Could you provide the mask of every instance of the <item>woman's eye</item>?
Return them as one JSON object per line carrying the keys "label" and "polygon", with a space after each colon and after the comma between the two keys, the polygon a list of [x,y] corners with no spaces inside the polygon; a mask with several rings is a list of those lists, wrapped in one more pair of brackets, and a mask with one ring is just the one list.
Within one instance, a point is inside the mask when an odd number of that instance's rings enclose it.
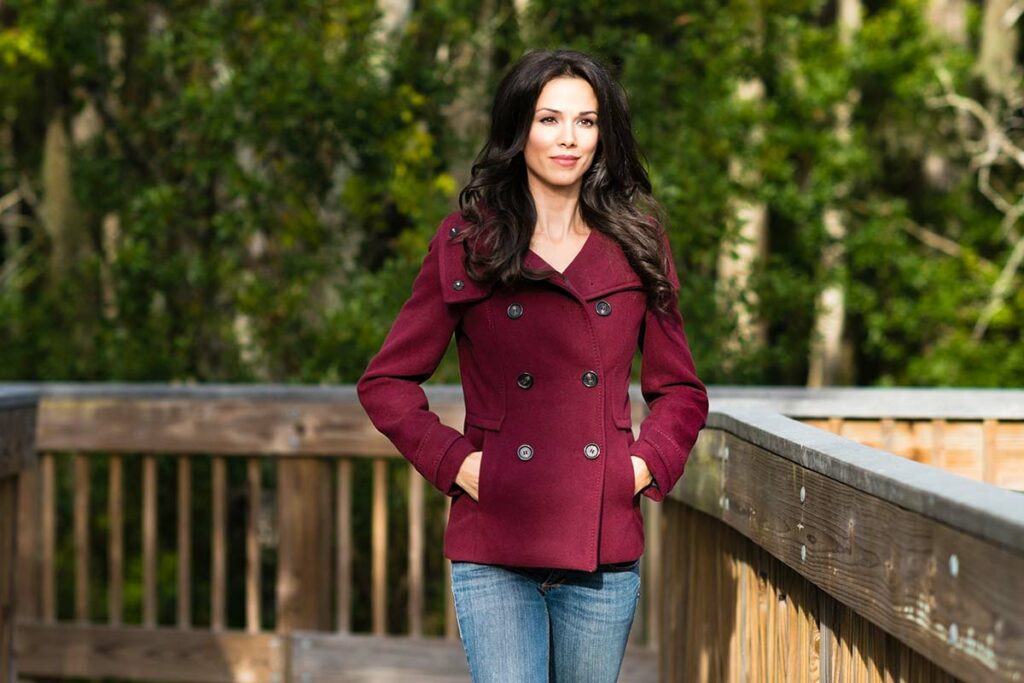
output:
{"label": "woman's eye", "polygon": [[554,120],[554,117],[550,116],[548,116],[541,119],[540,118],[540,122],[543,123],[549,120]]}
{"label": "woman's eye", "polygon": [[592,120],[588,119],[583,119],[585,120],[581,120],[581,123],[585,123],[588,124],[587,127],[591,127],[596,124],[596,122]]}

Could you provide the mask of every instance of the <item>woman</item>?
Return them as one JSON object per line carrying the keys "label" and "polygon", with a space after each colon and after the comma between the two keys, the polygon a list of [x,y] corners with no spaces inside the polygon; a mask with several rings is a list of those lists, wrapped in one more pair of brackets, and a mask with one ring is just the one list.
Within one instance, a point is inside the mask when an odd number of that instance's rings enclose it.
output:
{"label": "woman", "polygon": [[[452,498],[443,551],[452,562],[452,582],[459,628],[473,680],[508,683],[616,681],[639,596],[639,559],[645,547],[640,495],[661,501],[678,480],[708,412],[707,392],[697,375],[678,308],[678,278],[647,175],[639,162],[625,94],[604,65],[576,50],[531,51],[512,66],[495,93],[489,137],[472,167],[472,177],[460,195],[460,209],[445,217],[431,241],[411,291],[383,345],[357,384],[358,398],[374,424],[433,486]],[[462,433],[438,421],[420,385],[432,375],[455,333],[466,409]],[[638,348],[642,353],[641,390],[650,410],[634,439],[628,391],[631,363]]]}

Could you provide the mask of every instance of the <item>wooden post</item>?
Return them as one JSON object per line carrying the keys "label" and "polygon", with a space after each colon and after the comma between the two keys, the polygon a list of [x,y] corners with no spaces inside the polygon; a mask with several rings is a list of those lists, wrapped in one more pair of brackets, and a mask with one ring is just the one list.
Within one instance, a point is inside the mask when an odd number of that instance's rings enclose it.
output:
{"label": "wooden post", "polygon": [[331,546],[332,533],[331,474],[328,460],[306,457],[285,457],[278,460],[277,506],[279,547],[277,583],[277,629],[279,633],[297,630],[327,630],[331,628],[330,607],[332,603]]}
{"label": "wooden post", "polygon": [[15,618],[15,579],[18,560],[18,543],[17,534],[19,473],[32,465],[35,452],[35,430],[37,397],[34,393],[22,391],[0,391],[0,683],[14,683],[17,679],[13,649]]}

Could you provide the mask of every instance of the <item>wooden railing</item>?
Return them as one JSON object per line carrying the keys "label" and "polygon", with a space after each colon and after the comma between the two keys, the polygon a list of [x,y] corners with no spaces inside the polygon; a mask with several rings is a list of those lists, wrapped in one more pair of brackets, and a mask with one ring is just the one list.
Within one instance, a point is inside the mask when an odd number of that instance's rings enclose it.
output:
{"label": "wooden railing", "polygon": [[[38,459],[19,482],[17,655],[21,676],[208,681],[313,681],[391,657],[412,661],[424,677],[464,665],[441,543],[448,500],[429,487],[370,424],[349,387],[102,385],[39,384]],[[889,672],[913,680],[940,680],[948,672],[969,680],[1013,680],[1021,665],[1021,589],[1024,518],[1021,495],[910,461],[931,458],[929,444],[944,444],[943,465],[962,463],[965,457],[915,424],[978,426],[977,454],[987,478],[1015,487],[1024,456],[1020,440],[1024,391],[993,394],[988,409],[970,393],[941,390],[823,390],[711,387],[712,413],[679,485],[661,505],[644,498],[647,546],[642,565],[644,590],[630,648],[658,658],[663,681],[854,680],[858,674]],[[871,422],[889,434],[929,434],[899,458],[785,417],[781,413],[853,436],[871,435]],[[462,427],[462,396],[457,387],[429,386],[430,405],[449,426]],[[647,412],[638,388],[633,386],[634,430]]]}
{"label": "wooden railing", "polygon": [[[42,384],[38,432],[39,464],[21,482],[18,650],[23,676],[105,676],[143,680],[235,681],[313,678],[330,668],[332,657],[346,656],[348,664],[371,655],[360,638],[338,640],[337,636],[394,636],[453,646],[440,656],[463,661],[452,599],[449,565],[440,552],[449,499],[432,489],[370,424],[350,387],[99,385]],[[432,409],[449,425],[464,428],[462,396],[457,387],[426,387]],[[645,592],[629,645],[635,650],[650,647],[645,623],[656,621],[657,590]],[[655,567],[657,545],[642,562]],[[137,511],[137,526],[127,524],[129,509]],[[656,508],[647,523],[659,523]],[[357,486],[370,494],[356,497]]]}
{"label": "wooden railing", "polygon": [[[713,393],[710,420],[689,460],[684,478],[663,503],[666,523],[662,571],[664,586],[659,670],[661,681],[1020,681],[1024,675],[1024,495],[914,461],[930,461],[1020,487],[1016,475],[1024,459],[1024,392],[926,391],[833,390],[817,395],[810,391],[750,392],[746,390]],[[777,410],[872,441],[880,431],[864,427],[874,421],[887,434],[924,435],[902,458],[781,415]],[[962,440],[951,458],[949,433],[978,437]]]}
{"label": "wooden railing", "polygon": [[15,611],[18,605],[16,586],[16,573],[18,489],[21,473],[33,466],[36,408],[37,396],[31,391],[0,389],[0,683],[13,683],[18,680],[18,670],[13,651],[15,628]]}

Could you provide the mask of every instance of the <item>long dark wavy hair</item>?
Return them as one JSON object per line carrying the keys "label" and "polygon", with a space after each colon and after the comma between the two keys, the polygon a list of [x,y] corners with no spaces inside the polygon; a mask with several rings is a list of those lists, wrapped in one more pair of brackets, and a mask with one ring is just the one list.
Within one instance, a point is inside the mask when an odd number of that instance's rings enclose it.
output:
{"label": "long dark wavy hair", "polygon": [[464,242],[466,272],[475,280],[511,286],[523,280],[536,280],[551,276],[553,270],[528,268],[524,263],[537,219],[536,208],[528,186],[524,152],[540,92],[550,79],[563,76],[585,78],[597,95],[599,138],[593,162],[583,177],[579,201],[580,215],[587,225],[615,239],[644,285],[649,306],[665,312],[674,305],[673,286],[667,274],[670,255],[664,247],[665,211],[652,195],[650,179],[639,160],[640,154],[633,133],[626,92],[607,67],[594,57],[575,50],[531,50],[514,63],[499,84],[492,106],[489,137],[472,164],[470,180],[459,194],[459,207],[469,226],[455,238]]}

